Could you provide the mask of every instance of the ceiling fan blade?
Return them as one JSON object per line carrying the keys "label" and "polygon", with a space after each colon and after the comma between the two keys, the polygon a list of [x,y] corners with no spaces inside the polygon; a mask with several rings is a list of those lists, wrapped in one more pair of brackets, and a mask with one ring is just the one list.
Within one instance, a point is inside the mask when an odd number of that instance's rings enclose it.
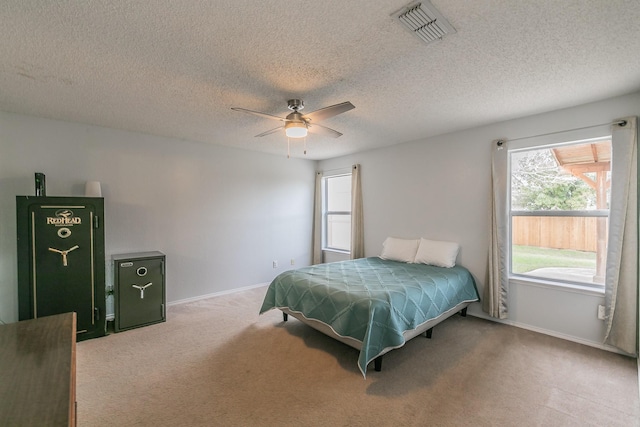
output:
{"label": "ceiling fan blade", "polygon": [[238,111],[247,113],[255,115],[266,118],[273,119],[281,121],[285,121],[287,119],[280,117],[276,116],[265,113],[255,111],[242,108],[240,108],[232,107],[231,109],[235,111]]}
{"label": "ceiling fan blade", "polygon": [[256,137],[261,137],[274,133],[283,129],[284,129],[284,126],[279,126],[279,127],[266,131],[257,135],[254,136]]}
{"label": "ceiling fan blade", "polygon": [[315,134],[337,138],[343,135],[343,134],[337,131],[322,125],[315,123],[309,123],[308,126],[308,131]]}
{"label": "ceiling fan blade", "polygon": [[344,103],[337,104],[330,106],[311,112],[307,114],[303,115],[303,119],[313,122],[319,122],[355,108],[355,106],[349,102],[342,102]]}

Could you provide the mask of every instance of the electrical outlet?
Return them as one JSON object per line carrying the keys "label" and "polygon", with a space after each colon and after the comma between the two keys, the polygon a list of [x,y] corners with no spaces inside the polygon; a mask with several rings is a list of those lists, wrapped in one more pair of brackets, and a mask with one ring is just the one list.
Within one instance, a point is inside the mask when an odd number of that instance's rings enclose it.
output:
{"label": "electrical outlet", "polygon": [[273,266],[273,268],[278,268],[278,261],[276,260],[274,260],[272,264]]}
{"label": "electrical outlet", "polygon": [[598,305],[598,314],[597,316],[599,320],[605,320],[605,306],[603,305]]}

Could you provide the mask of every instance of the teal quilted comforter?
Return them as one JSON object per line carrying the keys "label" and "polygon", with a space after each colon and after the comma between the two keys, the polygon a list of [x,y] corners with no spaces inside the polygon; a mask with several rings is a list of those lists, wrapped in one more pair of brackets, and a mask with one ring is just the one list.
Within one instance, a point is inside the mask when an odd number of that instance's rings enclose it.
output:
{"label": "teal quilted comforter", "polygon": [[326,324],[339,336],[354,338],[362,343],[358,364],[360,370],[365,376],[368,363],[387,349],[400,347],[405,344],[404,331],[412,330],[463,302],[479,301],[479,297],[473,277],[468,270],[460,266],[449,268],[438,267],[422,264],[410,264],[372,257],[361,259],[323,264],[287,271],[277,276],[270,284],[260,311],[261,314],[274,308],[285,308]]}

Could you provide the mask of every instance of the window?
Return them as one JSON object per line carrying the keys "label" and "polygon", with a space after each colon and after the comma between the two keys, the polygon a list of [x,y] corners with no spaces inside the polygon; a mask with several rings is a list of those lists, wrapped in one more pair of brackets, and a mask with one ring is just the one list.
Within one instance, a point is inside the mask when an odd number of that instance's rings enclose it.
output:
{"label": "window", "polygon": [[342,175],[331,176],[323,178],[324,195],[323,200],[323,228],[324,234],[323,239],[324,245],[323,249],[329,249],[349,252],[351,243],[351,174],[346,174]]}
{"label": "window", "polygon": [[606,265],[608,224],[611,177],[611,137],[524,149],[509,152],[510,181],[510,270],[512,275],[530,277],[562,283],[571,283],[599,287],[603,287]]}

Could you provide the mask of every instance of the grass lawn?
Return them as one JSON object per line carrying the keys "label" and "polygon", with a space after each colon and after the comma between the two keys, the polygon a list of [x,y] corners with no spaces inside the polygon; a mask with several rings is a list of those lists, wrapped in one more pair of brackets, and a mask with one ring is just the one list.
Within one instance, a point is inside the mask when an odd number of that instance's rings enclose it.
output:
{"label": "grass lawn", "polygon": [[513,273],[525,273],[539,268],[552,267],[575,268],[596,268],[596,256],[595,252],[585,252],[573,250],[543,248],[530,246],[520,246],[514,245],[512,255],[512,268]]}

